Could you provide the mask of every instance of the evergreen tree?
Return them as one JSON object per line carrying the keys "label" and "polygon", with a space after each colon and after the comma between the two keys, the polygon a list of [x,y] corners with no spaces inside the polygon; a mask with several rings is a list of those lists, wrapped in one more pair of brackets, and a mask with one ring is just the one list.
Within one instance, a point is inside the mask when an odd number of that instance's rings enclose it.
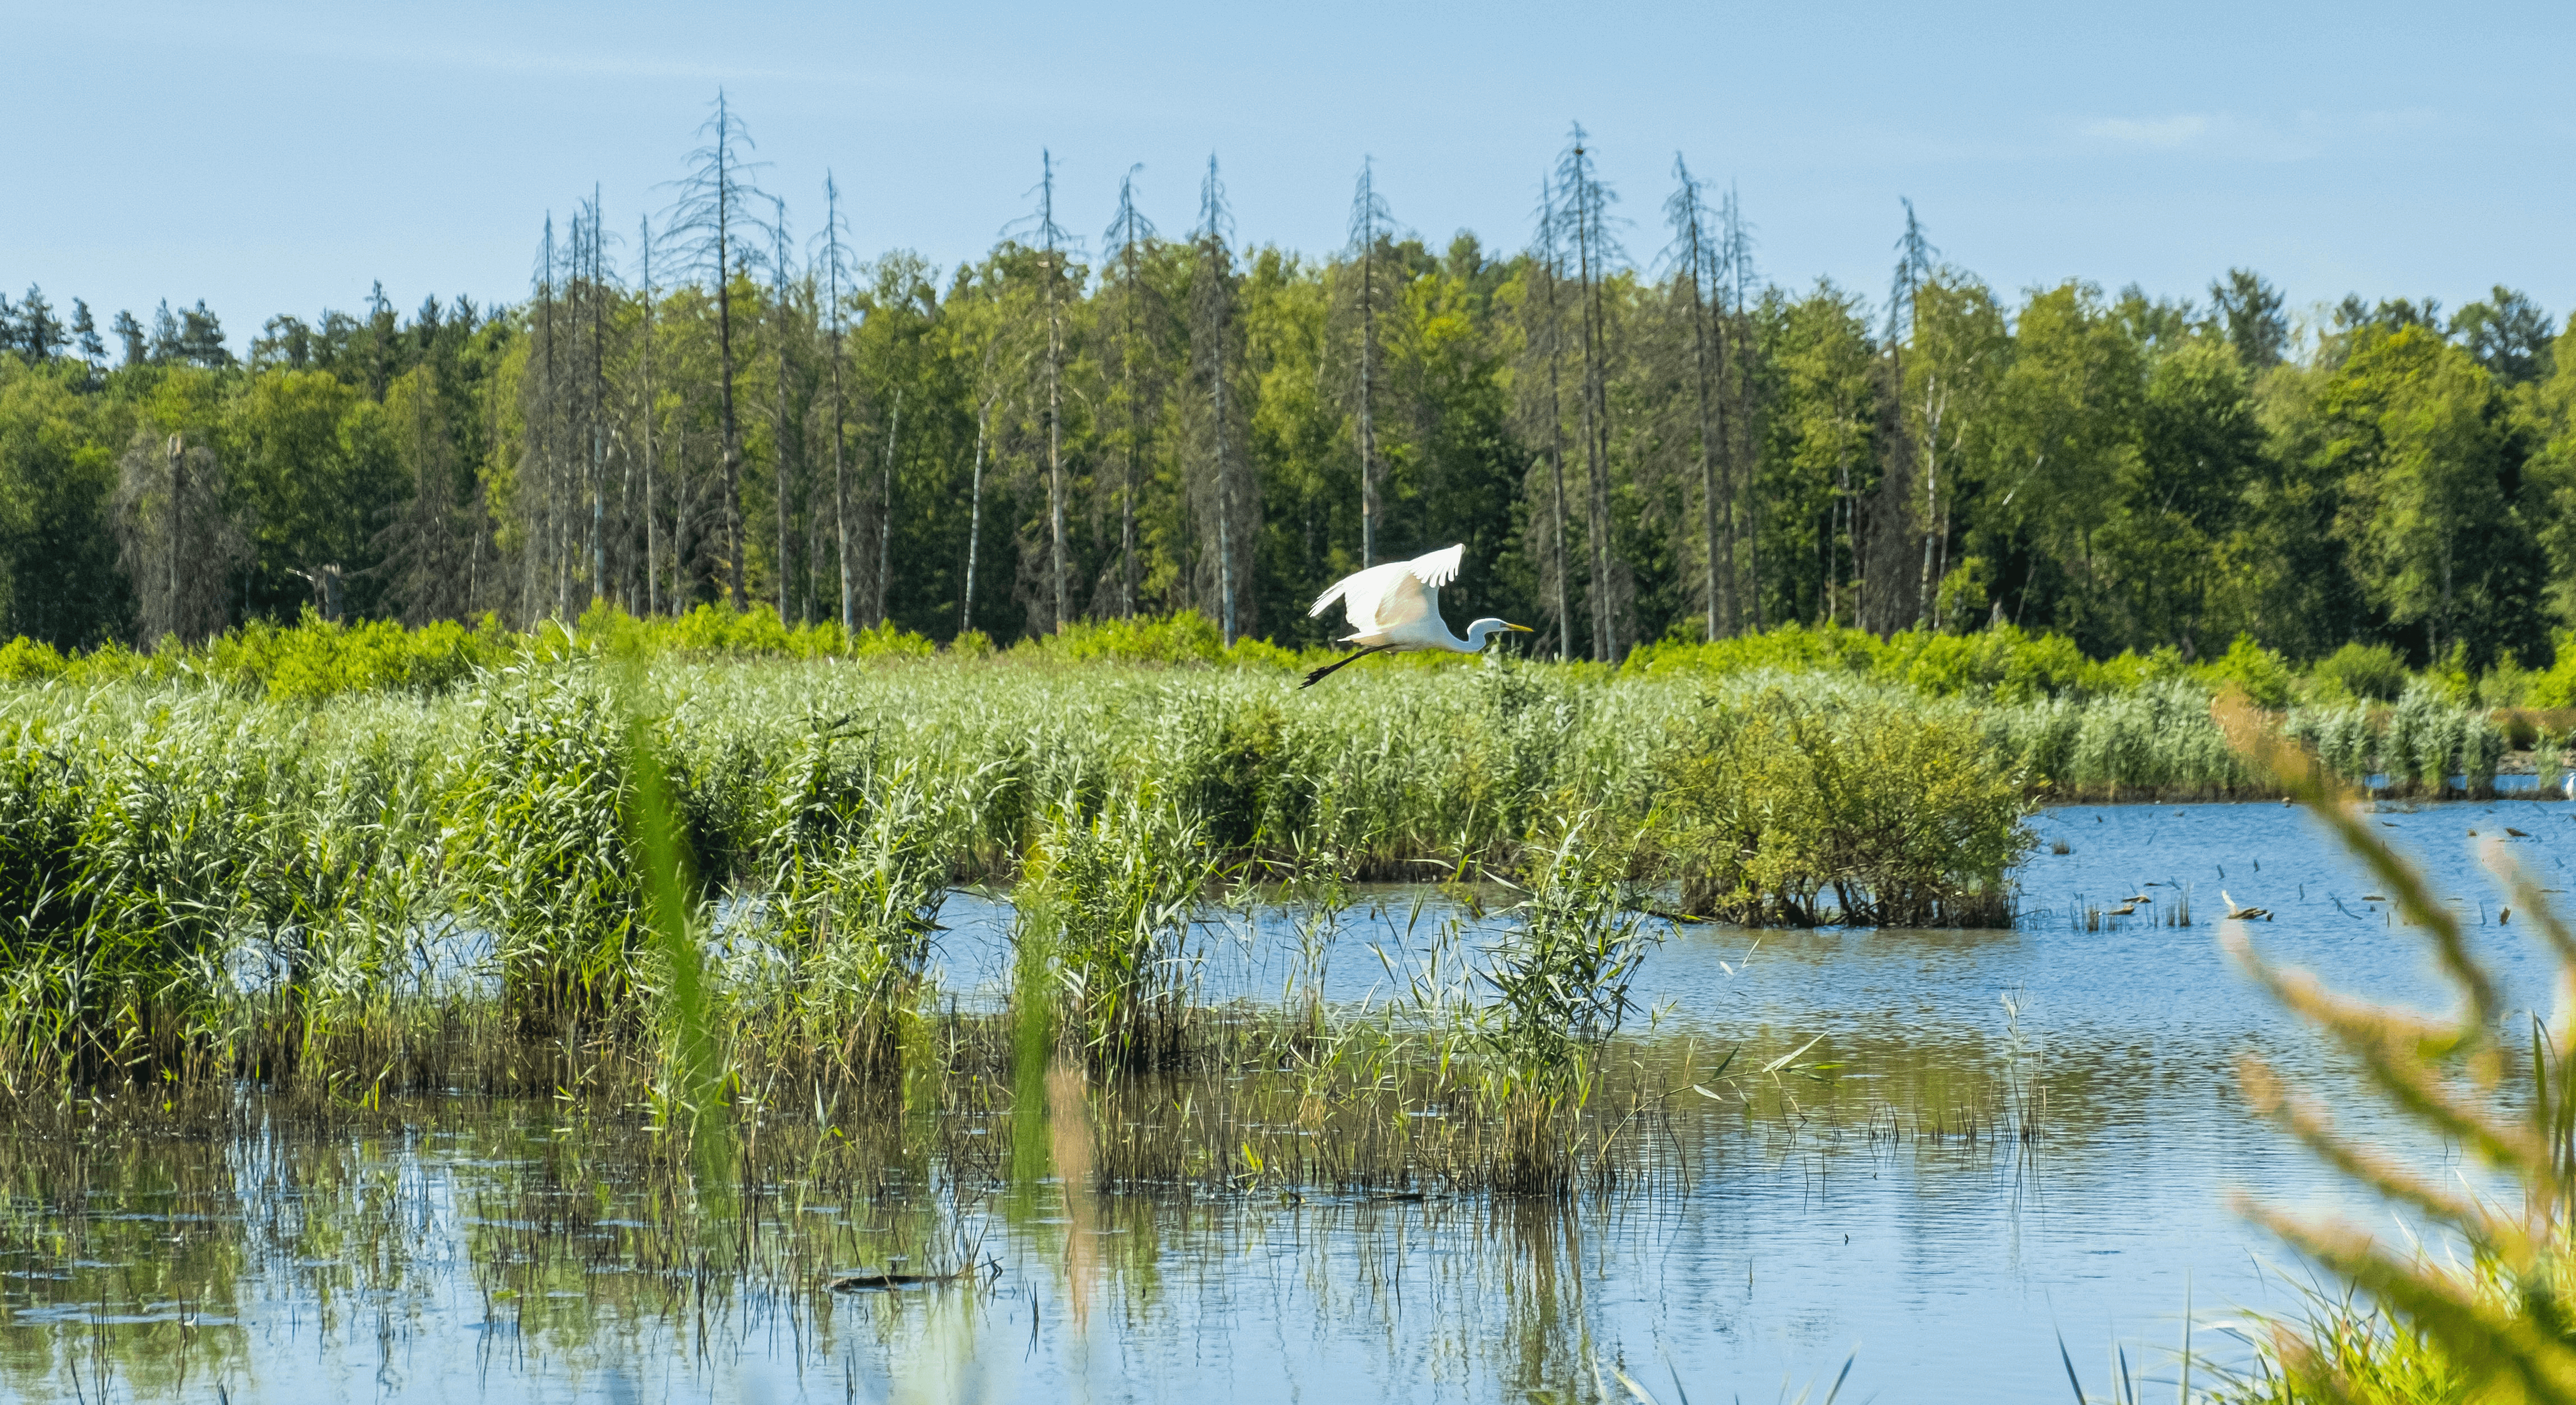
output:
{"label": "evergreen tree", "polygon": [[2260,372],[2280,363],[2287,351],[2289,332],[2282,293],[2250,269],[2235,268],[2210,286],[2210,295],[2241,361],[2250,372]]}
{"label": "evergreen tree", "polygon": [[121,365],[129,368],[146,364],[150,358],[146,336],[143,328],[129,310],[119,310],[110,328],[120,341],[122,353]]}
{"label": "evergreen tree", "polygon": [[55,318],[54,310],[39,287],[31,284],[17,315],[16,347],[32,362],[41,363],[50,360],[59,353],[65,342],[63,325]]}
{"label": "evergreen tree", "polygon": [[78,354],[84,362],[94,365],[104,363],[106,352],[91,311],[84,300],[75,299],[74,306],[75,314],[71,329],[73,341]]}
{"label": "evergreen tree", "polygon": [[218,319],[200,299],[193,307],[181,315],[181,326],[173,347],[174,359],[189,365],[212,369],[228,368],[234,360],[225,343],[224,334]]}

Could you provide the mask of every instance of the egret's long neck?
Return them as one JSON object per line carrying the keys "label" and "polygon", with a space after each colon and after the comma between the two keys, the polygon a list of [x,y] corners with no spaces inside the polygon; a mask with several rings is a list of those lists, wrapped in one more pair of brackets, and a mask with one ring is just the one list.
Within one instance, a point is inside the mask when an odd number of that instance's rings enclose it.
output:
{"label": "egret's long neck", "polygon": [[[1464,653],[1480,653],[1495,630],[1493,622],[1481,620],[1471,624],[1464,639],[1451,639],[1448,644],[1451,649]],[[1447,629],[1444,622],[1444,634]]]}

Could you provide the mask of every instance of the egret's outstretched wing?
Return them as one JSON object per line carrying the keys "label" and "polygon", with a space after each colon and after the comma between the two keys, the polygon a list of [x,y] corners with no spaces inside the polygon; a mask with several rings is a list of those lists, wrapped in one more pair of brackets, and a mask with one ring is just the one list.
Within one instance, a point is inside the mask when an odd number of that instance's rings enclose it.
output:
{"label": "egret's outstretched wing", "polygon": [[1364,571],[1347,576],[1336,582],[1317,597],[1310,609],[1310,617],[1322,617],[1334,603],[1349,593],[1354,585],[1369,573]]}
{"label": "egret's outstretched wing", "polygon": [[1343,604],[1356,642],[1373,643],[1390,631],[1437,616],[1437,588],[1455,578],[1463,558],[1463,544],[1407,561],[1381,564],[1350,575],[1326,590],[1315,602],[1309,613],[1321,617],[1337,599]]}
{"label": "egret's outstretched wing", "polygon": [[1364,634],[1384,627],[1389,606],[1402,613],[1401,596],[1422,592],[1422,583],[1409,574],[1403,561],[1390,561],[1384,566],[1372,566],[1364,571],[1353,571],[1314,599],[1314,608],[1308,615],[1320,615],[1339,599],[1350,618],[1350,628]]}
{"label": "egret's outstretched wing", "polygon": [[1454,580],[1461,568],[1464,548],[1462,543],[1417,557],[1405,564],[1406,570],[1425,586],[1435,589],[1445,586]]}

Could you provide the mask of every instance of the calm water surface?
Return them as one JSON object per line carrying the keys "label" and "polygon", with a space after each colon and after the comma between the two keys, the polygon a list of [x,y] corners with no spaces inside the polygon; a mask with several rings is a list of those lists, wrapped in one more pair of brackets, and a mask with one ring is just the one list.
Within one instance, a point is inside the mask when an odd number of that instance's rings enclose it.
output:
{"label": "calm water surface", "polygon": [[[2239,1308],[2295,1308],[2304,1272],[2227,1208],[2230,1191],[2397,1224],[2243,1115],[2231,1067],[2250,1048],[2315,1077],[2338,1072],[2217,950],[2222,890],[2278,915],[2250,932],[2264,950],[2373,997],[2448,1004],[2420,948],[2304,813],[2273,805],[2052,808],[2035,821],[2043,847],[2021,873],[2027,920],[2012,932],[1678,930],[1647,960],[1634,993],[1654,1014],[1640,1038],[1771,1058],[1816,1040],[1769,1115],[1711,1127],[1690,1183],[1557,1205],[1485,1199],[1112,1197],[1077,1215],[1050,1186],[943,1199],[937,1165],[863,1189],[779,1180],[738,1213],[753,1271],[715,1275],[657,1255],[653,1198],[614,1156],[587,1162],[547,1107],[494,1113],[429,1102],[385,1136],[250,1135],[226,1145],[135,1145],[93,1154],[74,1179],[22,1166],[0,1238],[0,1390],[36,1399],[775,1400],[928,1399],[1324,1402],[1592,1398],[1622,1368],[1662,1399],[1778,1399],[1851,1366],[1846,1398],[1915,1401],[2065,1400],[2060,1334],[2091,1391],[2107,1392],[2115,1346],[2139,1375],[2169,1382],[2187,1300],[2207,1352]],[[2517,924],[2500,927],[2478,846],[2500,836],[2547,886],[2576,888],[2576,816],[2566,804],[2498,802],[2375,815],[2464,915],[2519,1011],[2545,998],[2548,971]],[[1374,890],[1328,930],[1320,988],[1331,1002],[1383,1002],[1453,910],[1410,890]],[[1308,980],[1294,912],[1211,925],[1203,981],[1216,996],[1273,999]],[[988,1289],[830,1295],[812,1285],[937,1236],[974,1243],[1000,1267]],[[940,964],[962,1003],[998,991],[1008,911],[963,895],[950,907]],[[1999,1089],[2019,1090],[2030,1139],[1903,1135]],[[559,1206],[609,1251],[549,1260],[546,1218]],[[2081,912],[2151,898],[2106,931],[2082,931]],[[2188,901],[2194,926],[2148,920]],[[60,1230],[84,1216],[77,1259]],[[555,1200],[523,1193],[540,1168]]]}

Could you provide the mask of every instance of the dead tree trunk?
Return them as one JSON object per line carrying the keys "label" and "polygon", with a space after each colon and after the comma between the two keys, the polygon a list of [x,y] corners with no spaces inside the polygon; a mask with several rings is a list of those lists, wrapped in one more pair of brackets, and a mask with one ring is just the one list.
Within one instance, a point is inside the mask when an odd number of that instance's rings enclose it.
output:
{"label": "dead tree trunk", "polygon": [[1679,187],[1667,208],[1674,226],[1682,308],[1689,322],[1703,530],[1705,637],[1714,641],[1722,636],[1722,620],[1731,619],[1731,564],[1721,520],[1726,511],[1719,475],[1722,429],[1714,383],[1717,368],[1709,322],[1707,289],[1714,251],[1706,235],[1705,209],[1700,186],[1677,153],[1675,167]]}
{"label": "dead tree trunk", "polygon": [[1202,218],[1198,233],[1199,261],[1192,288],[1191,351],[1204,378],[1209,407],[1209,471],[1216,545],[1215,582],[1221,635],[1228,648],[1241,636],[1243,620],[1239,552],[1247,542],[1237,519],[1247,505],[1237,487],[1230,427],[1228,336],[1232,310],[1232,274],[1228,241],[1230,218],[1215,156],[1211,156],[1202,191]]}
{"label": "dead tree trunk", "polygon": [[976,436],[970,492],[970,528],[962,593],[960,633],[974,629],[973,618],[975,589],[979,549],[984,473],[991,415],[996,396],[988,390],[978,407]]}
{"label": "dead tree trunk", "polygon": [[753,144],[720,90],[712,117],[701,127],[701,136],[713,139],[691,154],[692,169],[673,225],[693,234],[699,256],[714,280],[713,292],[717,311],[719,454],[728,603],[737,611],[748,607],[741,484],[743,456],[735,392],[737,371],[731,296],[733,277],[745,268],[736,247],[745,226],[756,226],[756,217],[745,215],[746,204],[761,195],[748,178],[753,167],[741,154]]}
{"label": "dead tree trunk", "polygon": [[1120,614],[1130,618],[1136,613],[1140,578],[1138,554],[1138,500],[1147,435],[1150,356],[1142,324],[1148,295],[1142,262],[1155,237],[1154,227],[1133,205],[1133,167],[1121,182],[1118,213],[1106,236],[1118,252],[1121,335],[1117,351],[1120,392],[1126,402],[1128,417],[1120,507]]}
{"label": "dead tree trunk", "polygon": [[773,247],[773,304],[771,311],[775,349],[776,400],[773,480],[777,534],[777,610],[782,626],[791,625],[791,590],[794,575],[792,518],[795,481],[793,450],[794,424],[790,416],[790,371],[789,352],[792,291],[789,284],[786,218],[783,200],[774,200]]}
{"label": "dead tree trunk", "polygon": [[1353,202],[1351,238],[1356,247],[1361,276],[1360,302],[1359,388],[1355,428],[1361,480],[1361,566],[1373,566],[1381,519],[1379,458],[1373,420],[1379,347],[1377,343],[1375,257],[1388,217],[1384,201],[1374,190],[1372,164],[1364,160]]}
{"label": "dead tree trunk", "polygon": [[1612,245],[1604,228],[1610,192],[1596,177],[1582,127],[1576,126],[1560,170],[1576,263],[1584,365],[1580,400],[1590,506],[1587,537],[1595,660],[1610,663],[1618,658],[1618,586],[1614,569],[1615,538],[1608,444],[1606,317],[1603,310],[1601,283]]}
{"label": "dead tree trunk", "polygon": [[824,268],[831,388],[835,557],[839,580],[839,621],[845,635],[856,631],[855,574],[853,569],[846,445],[846,406],[843,381],[844,333],[842,318],[844,255],[837,238],[842,226],[838,211],[836,182],[827,171],[827,220]]}

